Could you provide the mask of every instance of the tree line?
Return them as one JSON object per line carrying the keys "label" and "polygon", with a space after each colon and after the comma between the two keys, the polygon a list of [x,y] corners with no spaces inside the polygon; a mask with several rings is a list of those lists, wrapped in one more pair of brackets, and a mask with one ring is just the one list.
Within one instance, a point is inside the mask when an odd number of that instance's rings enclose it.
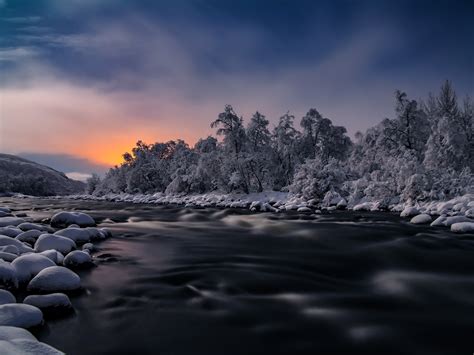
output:
{"label": "tree line", "polygon": [[192,148],[182,140],[149,144],[139,141],[133,149],[123,155],[123,163],[111,169],[102,180],[96,175],[88,181],[88,193],[99,195],[110,193],[145,193],[164,192],[168,194],[204,193],[212,191],[249,193],[267,190],[289,191],[320,202],[335,195],[344,197],[347,201],[374,200],[387,204],[410,199],[420,200],[449,198],[456,195],[473,192],[474,180],[472,172],[474,168],[474,106],[469,96],[460,102],[451,83],[446,80],[437,95],[429,94],[427,99],[419,102],[409,98],[405,92],[396,91],[394,117],[386,119],[363,133],[357,131],[354,142],[348,137],[345,127],[336,125],[312,107],[302,118],[297,129],[294,116],[288,112],[279,118],[278,123],[271,129],[267,118],[261,112],[255,112],[246,125],[231,105],[227,105],[211,124],[220,140],[211,136],[201,139]]}

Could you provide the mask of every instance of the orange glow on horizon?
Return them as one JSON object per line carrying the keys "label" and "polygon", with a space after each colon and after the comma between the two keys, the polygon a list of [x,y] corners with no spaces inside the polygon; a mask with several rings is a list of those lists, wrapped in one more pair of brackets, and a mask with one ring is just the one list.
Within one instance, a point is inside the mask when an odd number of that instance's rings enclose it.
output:
{"label": "orange glow on horizon", "polygon": [[[86,142],[77,149],[73,149],[72,154],[85,158],[95,163],[112,167],[116,165],[120,165],[123,161],[123,154],[126,152],[131,152],[132,148],[136,146],[137,141],[141,140],[147,144],[151,144],[157,142],[165,142],[176,139],[174,134],[170,135],[166,134],[165,137],[158,137],[150,133],[144,133],[134,134],[130,136],[120,135],[111,136],[104,139],[93,139],[93,141]],[[186,137],[189,139],[183,139],[191,146],[193,146],[195,139],[192,137]]]}

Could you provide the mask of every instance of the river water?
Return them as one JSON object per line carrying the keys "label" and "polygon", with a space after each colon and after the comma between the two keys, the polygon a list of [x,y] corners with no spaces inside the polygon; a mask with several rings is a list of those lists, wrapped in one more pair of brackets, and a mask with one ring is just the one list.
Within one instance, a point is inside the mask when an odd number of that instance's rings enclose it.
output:
{"label": "river water", "polygon": [[470,354],[474,352],[474,235],[457,236],[445,229],[411,225],[393,213],[341,212],[312,216],[297,213],[255,214],[239,210],[203,209],[106,202],[3,198],[0,204],[22,210],[37,220],[49,217],[58,210],[82,210],[113,231],[114,237],[98,244],[99,250],[94,255],[98,267],[80,273],[85,292],[72,298],[76,314],[49,320],[36,334],[40,340],[70,354],[286,354]]}

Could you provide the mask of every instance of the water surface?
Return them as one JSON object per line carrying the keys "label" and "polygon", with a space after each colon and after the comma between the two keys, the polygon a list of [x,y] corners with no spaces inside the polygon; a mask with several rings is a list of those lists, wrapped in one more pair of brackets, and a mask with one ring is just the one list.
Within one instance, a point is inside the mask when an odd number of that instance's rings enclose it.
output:
{"label": "water surface", "polygon": [[100,250],[94,254],[98,267],[80,273],[85,292],[71,300],[77,312],[69,317],[50,320],[37,334],[40,340],[71,354],[286,354],[471,354],[474,350],[474,242],[473,235],[457,236],[444,229],[410,225],[394,214],[341,212],[313,216],[295,213],[273,214],[252,214],[242,210],[192,209],[123,203],[82,201],[3,198],[2,204],[24,211],[36,219],[48,218],[58,209],[86,211],[112,231],[115,237],[99,244]]}

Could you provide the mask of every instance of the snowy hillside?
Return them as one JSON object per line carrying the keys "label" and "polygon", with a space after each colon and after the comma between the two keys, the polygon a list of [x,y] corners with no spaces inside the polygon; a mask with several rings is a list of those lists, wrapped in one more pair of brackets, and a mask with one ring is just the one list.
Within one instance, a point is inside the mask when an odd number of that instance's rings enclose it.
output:
{"label": "snowy hillside", "polygon": [[30,195],[44,196],[51,195],[64,195],[74,193],[82,192],[85,185],[81,182],[69,179],[63,173],[46,166],[12,155],[4,154],[0,154],[0,193],[5,192],[15,192]]}

